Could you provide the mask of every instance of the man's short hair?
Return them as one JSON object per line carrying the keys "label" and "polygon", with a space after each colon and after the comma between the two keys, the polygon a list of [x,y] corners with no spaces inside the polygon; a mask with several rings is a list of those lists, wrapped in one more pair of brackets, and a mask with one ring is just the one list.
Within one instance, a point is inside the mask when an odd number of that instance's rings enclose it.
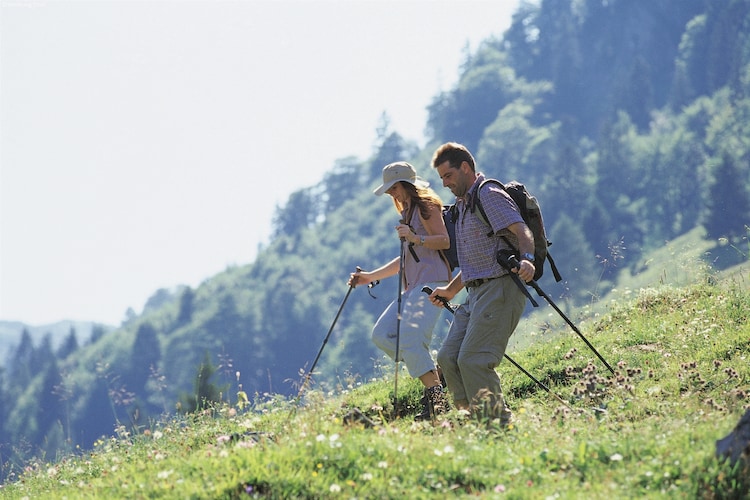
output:
{"label": "man's short hair", "polygon": [[464,145],[453,142],[448,142],[438,147],[433,156],[432,161],[433,168],[436,168],[447,161],[452,168],[459,168],[462,162],[466,161],[469,165],[472,171],[475,171],[475,162],[474,158],[468,149]]}

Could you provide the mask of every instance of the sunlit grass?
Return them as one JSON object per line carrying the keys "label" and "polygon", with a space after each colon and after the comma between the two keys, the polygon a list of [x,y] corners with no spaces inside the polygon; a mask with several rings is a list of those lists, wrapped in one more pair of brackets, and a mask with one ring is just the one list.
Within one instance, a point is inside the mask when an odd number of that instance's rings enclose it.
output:
{"label": "sunlit grass", "polygon": [[[225,404],[198,414],[175,416],[132,436],[122,427],[115,437],[100,440],[93,451],[53,463],[33,462],[0,489],[2,498],[439,498],[444,497],[521,498],[741,498],[749,494],[748,474],[715,459],[715,441],[729,433],[750,403],[750,325],[750,294],[735,281],[676,288],[663,286],[642,290],[586,325],[582,332],[617,371],[613,376],[572,331],[513,355],[515,359],[554,393],[550,395],[509,363],[498,367],[515,420],[506,430],[492,422],[474,421],[454,410],[435,422],[415,422],[412,415],[419,411],[420,385],[404,373],[398,384],[401,417],[393,418],[393,378],[386,376],[367,383],[342,384],[335,392],[312,390],[299,402],[272,395],[250,398],[249,404]],[[347,418],[356,407],[367,419]]]}

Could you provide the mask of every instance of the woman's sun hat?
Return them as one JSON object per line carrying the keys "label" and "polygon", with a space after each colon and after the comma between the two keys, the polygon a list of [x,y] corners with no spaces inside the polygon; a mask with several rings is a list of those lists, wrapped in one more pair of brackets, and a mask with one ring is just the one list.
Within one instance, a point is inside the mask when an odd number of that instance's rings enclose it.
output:
{"label": "woman's sun hat", "polygon": [[425,188],[429,186],[428,182],[420,178],[416,175],[416,171],[412,165],[406,162],[394,162],[383,167],[383,184],[374,190],[374,194],[380,196],[393,186],[396,182],[405,181],[419,188]]}

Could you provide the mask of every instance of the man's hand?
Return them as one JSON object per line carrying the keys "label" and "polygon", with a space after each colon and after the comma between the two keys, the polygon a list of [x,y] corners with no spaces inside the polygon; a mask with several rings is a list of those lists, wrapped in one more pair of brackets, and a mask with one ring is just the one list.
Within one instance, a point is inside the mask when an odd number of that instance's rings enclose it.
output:
{"label": "man's hand", "polygon": [[511,269],[511,272],[515,272],[523,281],[527,283],[533,280],[535,272],[535,267],[533,263],[527,260],[521,260],[519,266],[515,268]]}
{"label": "man's hand", "polygon": [[448,286],[435,288],[429,297],[430,302],[434,305],[441,308],[445,306],[445,302],[449,302],[455,295],[455,293],[451,293]]}

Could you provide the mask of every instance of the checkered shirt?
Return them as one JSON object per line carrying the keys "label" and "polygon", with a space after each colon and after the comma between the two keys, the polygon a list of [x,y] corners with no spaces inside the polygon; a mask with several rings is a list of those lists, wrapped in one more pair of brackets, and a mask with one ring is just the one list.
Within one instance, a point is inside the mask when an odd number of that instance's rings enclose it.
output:
{"label": "checkered shirt", "polygon": [[[492,227],[491,229],[483,219],[477,207],[473,213],[468,209],[478,187],[486,177],[480,173],[464,198],[457,199],[458,212],[456,226],[457,253],[463,282],[476,279],[500,277],[508,273],[496,260],[497,250],[510,248],[501,236],[506,236],[512,244],[517,246],[517,239],[507,228],[512,224],[523,221],[517,206],[510,196],[496,184],[489,183],[483,187],[480,196],[482,206]],[[492,231],[493,237],[487,237]]]}

